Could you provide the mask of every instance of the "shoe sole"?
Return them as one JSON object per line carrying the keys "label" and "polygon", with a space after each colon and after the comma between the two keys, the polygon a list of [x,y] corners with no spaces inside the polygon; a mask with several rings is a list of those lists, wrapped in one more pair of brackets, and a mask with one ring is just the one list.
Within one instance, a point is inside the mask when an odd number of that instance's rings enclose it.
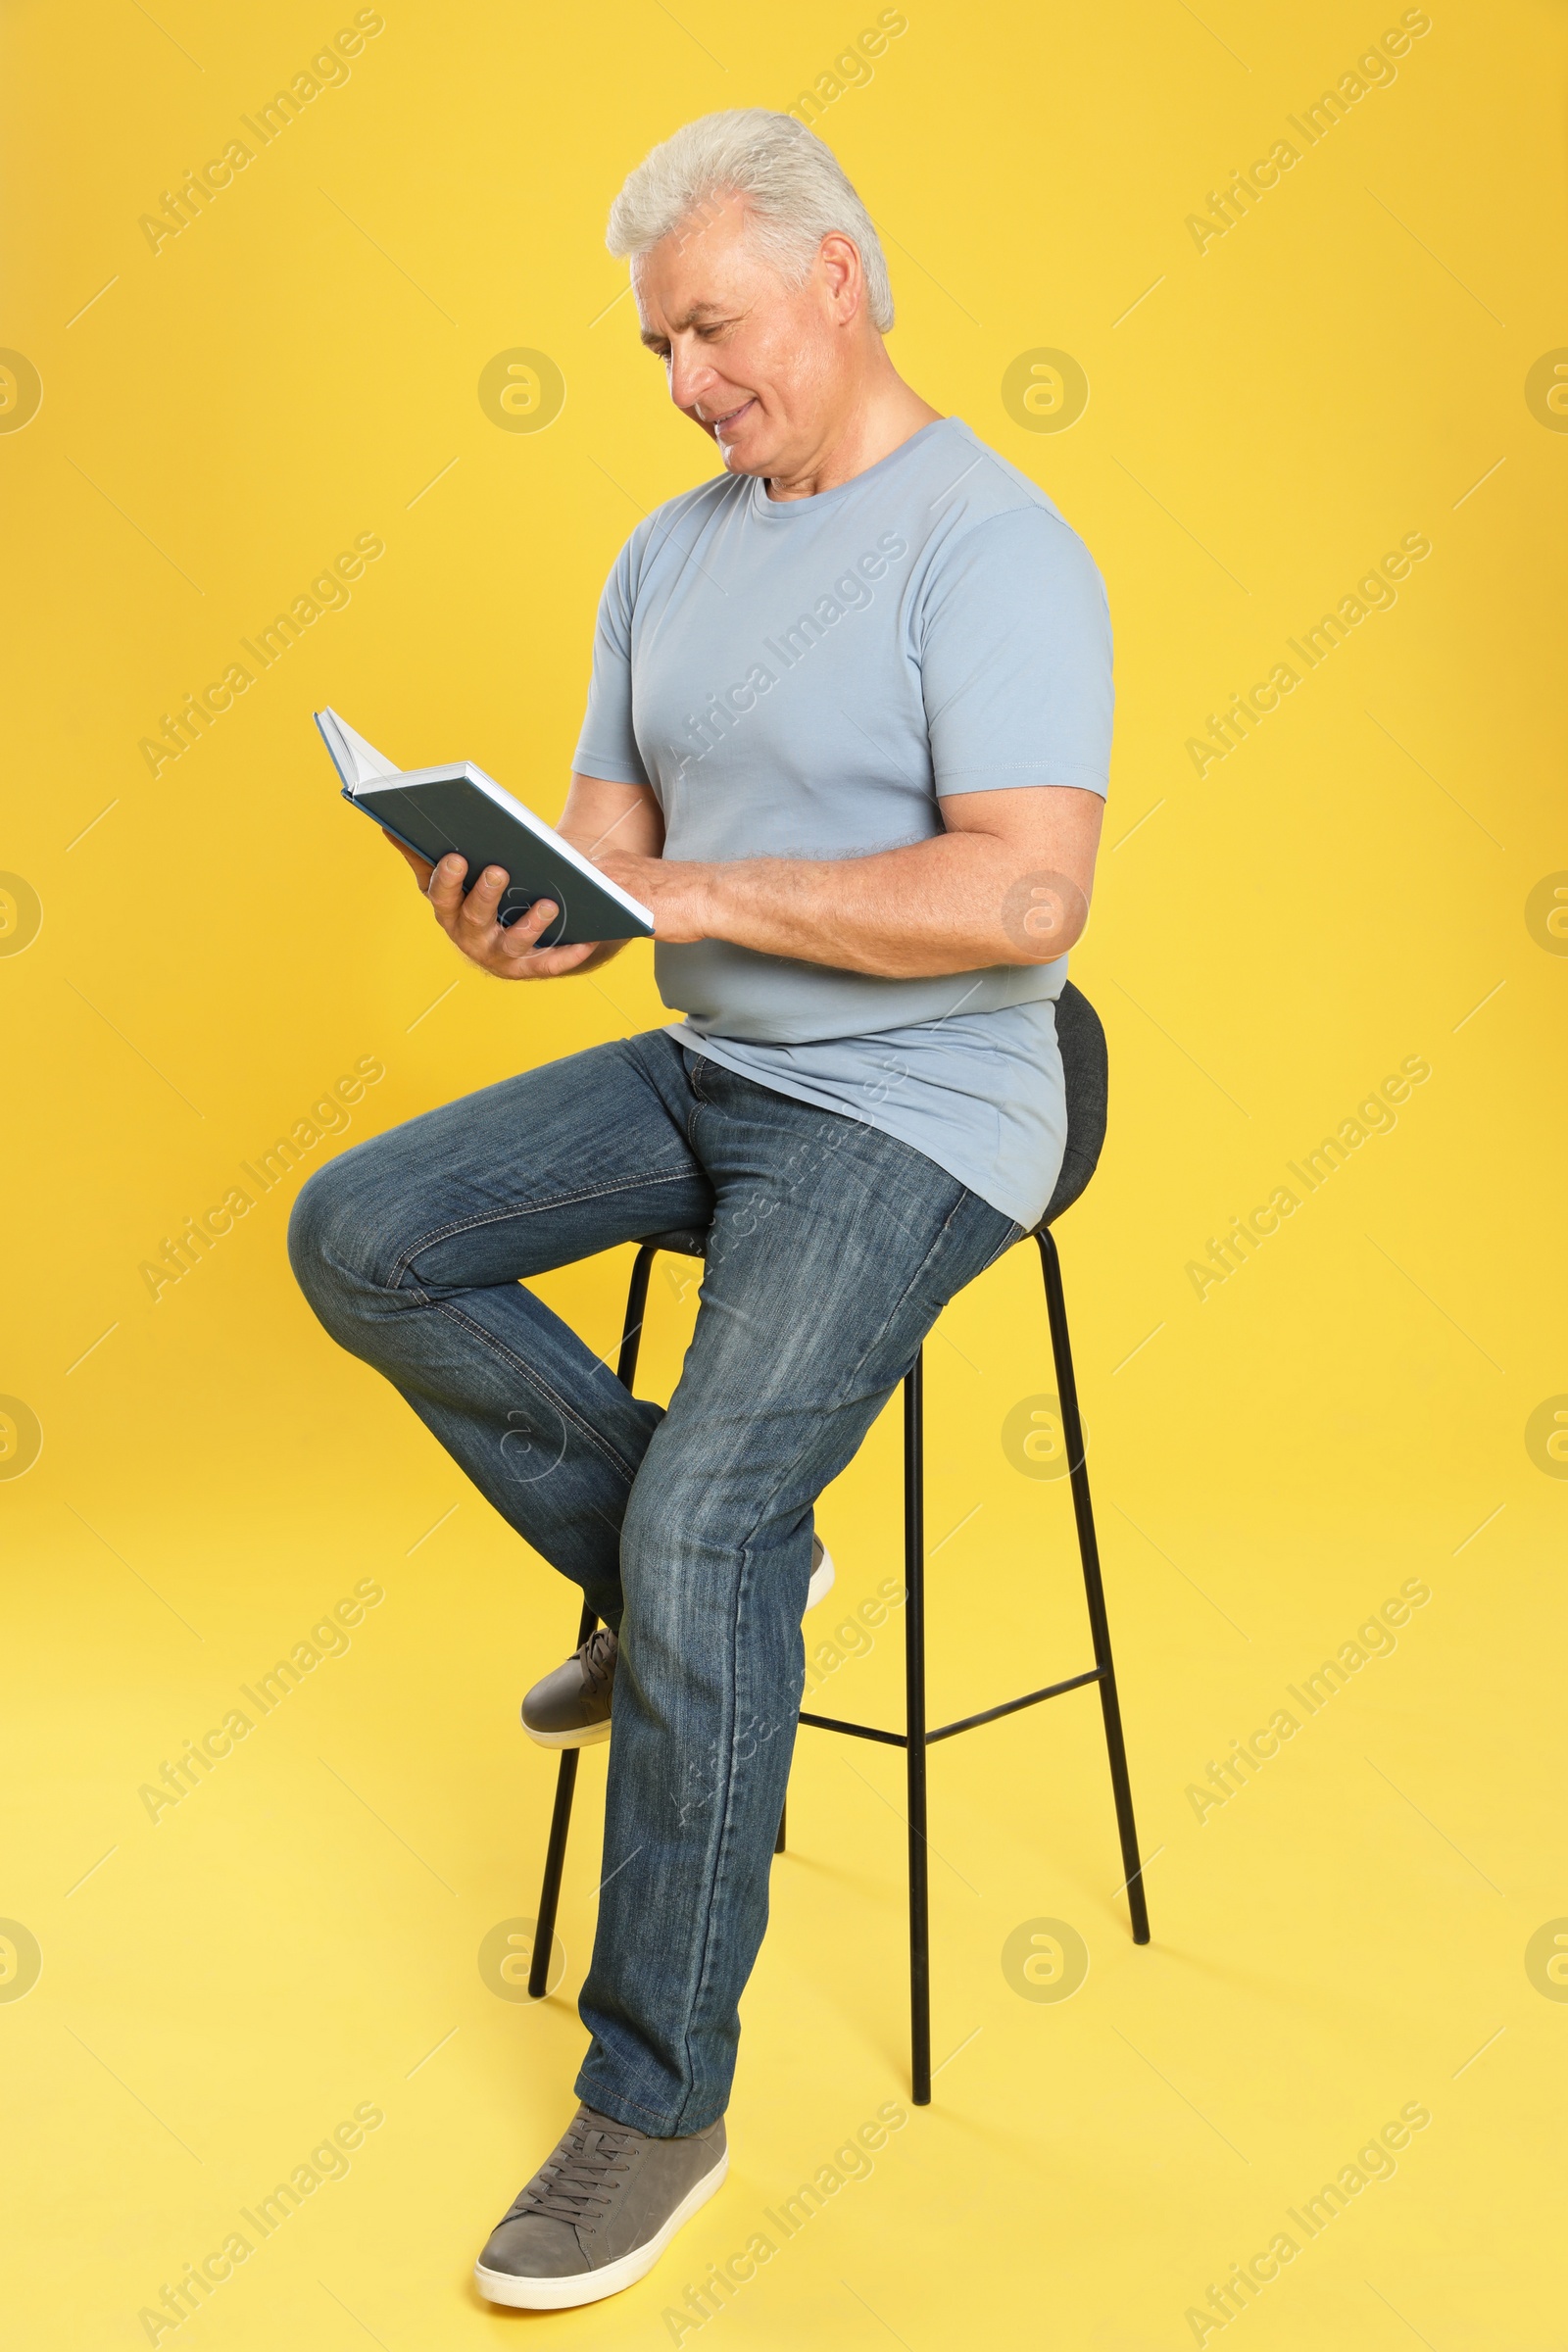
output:
{"label": "shoe sole", "polygon": [[578,2307],[607,2298],[639,2281],[656,2264],[682,2226],[718,2190],[728,2171],[727,2149],[711,2172],[697,2182],[654,2238],[598,2270],[565,2277],[524,2278],[488,2269],[476,2262],[473,2276],[482,2294],[492,2303],[512,2308],[557,2310]]}
{"label": "shoe sole", "polygon": [[608,1741],[611,1736],[612,1726],[609,1717],[584,1729],[570,1729],[559,1732],[547,1732],[533,1729],[523,1716],[522,1727],[530,1740],[543,1747],[556,1750],[577,1748]]}
{"label": "shoe sole", "polygon": [[[612,1726],[609,1718],[582,1731],[574,1729],[559,1732],[544,1732],[533,1729],[523,1716],[522,1727],[531,1740],[545,1748],[556,1750],[583,1747],[609,1741]],[[836,1573],[832,1555],[824,1548],[821,1560],[813,1570],[808,1587],[806,1607],[808,1613],[824,1598],[835,1583]]]}

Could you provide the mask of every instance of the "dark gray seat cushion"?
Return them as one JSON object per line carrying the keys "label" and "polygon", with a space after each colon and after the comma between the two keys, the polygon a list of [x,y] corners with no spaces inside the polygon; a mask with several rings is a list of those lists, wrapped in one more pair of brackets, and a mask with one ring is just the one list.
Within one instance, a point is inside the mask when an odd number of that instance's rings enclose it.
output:
{"label": "dark gray seat cushion", "polygon": [[1069,981],[1065,984],[1054,1012],[1063,1070],[1067,1114],[1067,1141],[1062,1166],[1054,1193],[1040,1223],[1041,1229],[1052,1224],[1080,1197],[1095,1172],[1105,1139],[1108,1097],[1108,1054],[1104,1033],[1097,1012],[1084,994]]}
{"label": "dark gray seat cushion", "polygon": [[674,1229],[648,1238],[655,1249],[701,1257],[705,1256],[708,1238],[708,1229]]}

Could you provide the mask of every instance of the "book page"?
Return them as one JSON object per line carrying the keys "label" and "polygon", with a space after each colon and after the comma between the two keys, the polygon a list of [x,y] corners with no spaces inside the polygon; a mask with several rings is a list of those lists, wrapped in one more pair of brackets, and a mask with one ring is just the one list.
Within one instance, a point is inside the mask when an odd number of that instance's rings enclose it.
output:
{"label": "book page", "polygon": [[318,723],[345,784],[355,791],[366,785],[397,778],[403,771],[343,721],[335,711],[329,708],[317,714]]}

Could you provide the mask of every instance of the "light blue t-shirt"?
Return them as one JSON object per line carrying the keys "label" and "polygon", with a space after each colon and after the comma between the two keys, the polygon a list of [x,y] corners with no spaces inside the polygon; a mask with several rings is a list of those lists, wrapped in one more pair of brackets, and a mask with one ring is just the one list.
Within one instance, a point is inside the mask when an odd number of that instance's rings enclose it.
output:
{"label": "light blue t-shirt", "polygon": [[[953,417],[930,423],[862,474],[812,498],[773,502],[760,479],[724,474],[662,506],[631,534],[601,597],[587,712],[573,766],[589,776],[651,787],[664,815],[666,858],[858,858],[941,834],[940,796],[1030,785],[1106,790],[1112,705],[1110,627],[1103,586],[1089,552],[1040,489]],[[656,981],[682,1043],[759,1083],[898,1136],[1024,1227],[1038,1221],[1059,1173],[1066,1124],[1053,1006],[1066,976],[1066,960],[926,978],[881,978],[710,941],[656,947]]]}

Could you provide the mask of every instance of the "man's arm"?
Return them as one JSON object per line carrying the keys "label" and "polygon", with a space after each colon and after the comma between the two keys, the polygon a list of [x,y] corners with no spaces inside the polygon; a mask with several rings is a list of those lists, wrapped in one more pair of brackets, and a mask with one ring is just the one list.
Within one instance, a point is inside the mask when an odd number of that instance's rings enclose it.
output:
{"label": "man's arm", "polygon": [[869,857],[829,861],[755,858],[722,863],[671,860],[636,851],[624,831],[602,842],[593,858],[613,880],[655,911],[657,938],[681,944],[713,937],[760,952],[887,977],[928,976],[1052,960],[1071,948],[1086,924],[1104,804],[1098,793],[1068,786],[1035,786],[952,795],[940,802],[946,832],[928,841]]}
{"label": "man's arm", "polygon": [[[612,879],[655,911],[657,938],[681,944],[712,937],[773,955],[887,977],[927,976],[1054,960],[1073,946],[1087,922],[1103,805],[1098,793],[1067,786],[1025,787],[949,796],[940,803],[947,830],[928,841],[865,858],[831,860],[751,858],[726,863],[662,859],[662,818],[651,790],[574,774],[559,832]],[[465,897],[463,860],[451,857],[434,869],[396,844],[448,935],[480,967],[505,978],[547,978],[593,967],[617,952],[620,942],[538,950],[534,944],[556,915],[554,903],[542,900],[518,922],[503,930],[494,917],[509,877],[490,867]]]}
{"label": "man's arm", "polygon": [[[547,978],[589,969],[610,959],[624,941],[536,950],[535,942],[560,911],[553,901],[541,900],[521,918],[504,929],[496,920],[496,910],[510,878],[502,868],[488,866],[466,897],[462,885],[467,868],[461,858],[451,855],[434,867],[387,834],[416,876],[443,930],[467,957],[496,976],[517,979]],[[619,855],[643,870],[658,871],[663,837],[662,817],[649,789],[574,774],[558,832],[580,854],[609,871],[611,855]]]}

